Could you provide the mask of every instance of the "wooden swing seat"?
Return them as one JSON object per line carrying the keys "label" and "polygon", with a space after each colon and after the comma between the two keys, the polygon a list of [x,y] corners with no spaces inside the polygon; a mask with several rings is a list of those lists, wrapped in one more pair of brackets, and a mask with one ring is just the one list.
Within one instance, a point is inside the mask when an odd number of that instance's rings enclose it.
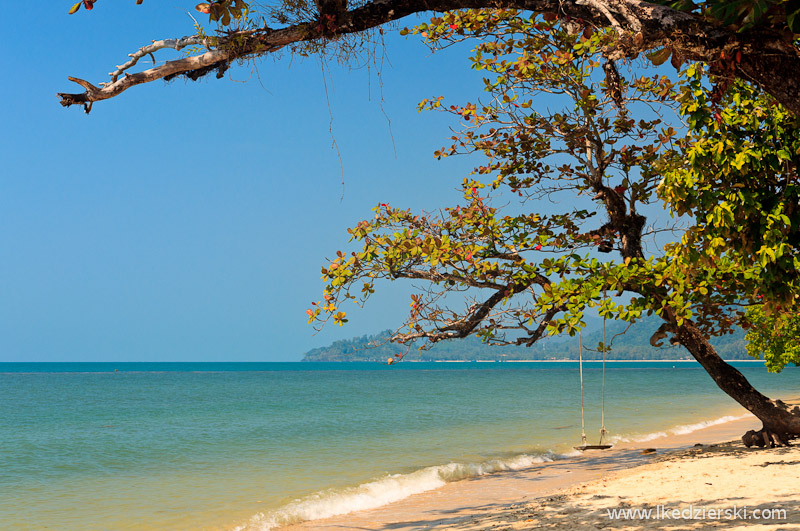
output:
{"label": "wooden swing seat", "polygon": [[598,445],[588,445],[576,446],[574,447],[575,449],[580,451],[591,450],[603,450],[607,449],[612,448],[612,445],[602,444]]}

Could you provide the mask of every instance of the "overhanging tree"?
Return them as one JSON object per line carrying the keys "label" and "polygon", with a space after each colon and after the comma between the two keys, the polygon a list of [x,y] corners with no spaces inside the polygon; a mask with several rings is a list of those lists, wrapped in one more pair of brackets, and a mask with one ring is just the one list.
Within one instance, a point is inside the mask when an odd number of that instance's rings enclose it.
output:
{"label": "overhanging tree", "polygon": [[[605,45],[604,54],[611,59],[633,58],[646,51],[665,50],[678,60],[701,61],[712,66],[712,73],[743,79],[753,83],[771,95],[793,113],[800,114],[800,58],[796,38],[800,31],[800,0],[711,0],[704,2],[685,0],[662,0],[652,3],[639,0],[359,0],[349,3],[339,0],[284,0],[251,13],[250,2],[243,0],[214,0],[198,4],[197,9],[221,25],[215,35],[207,35],[201,29],[193,36],[155,40],[130,54],[131,59],[110,72],[110,80],[97,84],[75,77],[69,78],[85,89],[83,93],[59,93],[62,105],[81,104],[88,112],[94,102],[112,98],[133,86],[177,75],[185,75],[193,79],[211,72],[223,73],[232,62],[265,56],[286,48],[319,51],[320,45],[350,35],[355,35],[416,13],[486,8],[520,9],[556,18],[565,24],[614,30],[614,37]],[[139,59],[149,57],[163,49],[183,50],[190,46],[201,46],[206,50],[192,56],[168,61],[162,65],[132,73]],[[69,12],[93,8],[97,0],[80,0]]]}
{"label": "overhanging tree", "polygon": [[[456,113],[468,126],[440,156],[481,151],[490,158],[464,186],[466,203],[433,217],[379,205],[374,219],[362,221],[351,233],[365,245],[360,252],[339,255],[323,272],[330,283],[322,301],[310,310],[311,320],[347,321],[340,306],[349,299],[366,300],[378,279],[410,279],[428,283],[426,289],[413,297],[409,324],[394,339],[439,341],[478,333],[490,341],[532,344],[546,333],[572,333],[581,328],[584,309],[595,306],[601,315],[633,322],[645,312],[655,312],[665,320],[652,342],[668,336],[686,347],[725,391],[764,422],[762,434],[782,444],[800,433],[800,413],[762,395],[735,369],[720,359],[705,338],[746,322],[743,309],[754,303],[764,304],[768,315],[787,314],[797,307],[798,161],[799,70],[796,1],[758,0],[647,3],[634,0],[604,0],[492,2],[489,7],[526,9],[525,15],[510,9],[476,11],[486,2],[424,2],[389,0],[355,4],[287,1],[268,13],[278,29],[252,21],[242,0],[221,0],[197,6],[223,25],[217,33],[155,42],[139,50],[100,87],[72,78],[87,90],[79,94],[60,94],[62,104],[93,104],[142,83],[177,75],[195,78],[216,71],[220,77],[231,62],[262,56],[288,46],[311,53],[328,46],[348,46],[347,36],[420,11],[464,9],[447,13],[422,30],[433,45],[463,38],[483,37],[474,57],[475,67],[488,71],[490,102],[447,107],[439,99],[426,102],[426,107]],[[682,239],[660,252],[648,251],[642,241],[653,229],[646,228],[645,208],[659,199],[690,224]],[[688,60],[706,63],[686,68],[684,81],[678,87],[665,77],[621,77],[618,67],[644,51],[654,64],[670,60],[677,70]],[[548,217],[528,211],[536,199],[553,195],[582,195],[586,206]],[[181,49],[190,45],[202,46],[200,53],[132,74],[138,60],[165,48]],[[657,115],[671,105],[681,108],[689,133],[684,139]],[[542,112],[534,103],[544,91],[571,103],[560,112]],[[520,194],[523,202],[510,212],[493,206],[502,191]],[[457,310],[452,295],[473,300]],[[599,260],[610,251],[619,255],[619,260]]]}
{"label": "overhanging tree", "polygon": [[[439,157],[476,153],[488,158],[463,185],[465,203],[436,214],[417,214],[385,204],[349,232],[363,247],[349,254],[342,252],[321,272],[327,284],[323,299],[309,310],[310,321],[345,323],[347,302],[366,303],[378,280],[410,279],[423,285],[412,297],[409,321],[391,339],[403,343],[418,339],[433,342],[476,334],[493,343],[531,345],[546,334],[575,333],[582,328],[585,309],[596,308],[600,315],[633,323],[645,313],[659,315],[665,323],[653,335],[654,344],[665,338],[686,348],[724,391],[765,423],[762,435],[782,444],[800,434],[800,412],[760,394],[736,369],[719,358],[706,337],[728,332],[733,324],[743,323],[746,306],[765,301],[773,313],[797,308],[799,259],[796,241],[799,225],[797,171],[800,154],[800,124],[795,116],[758,90],[739,81],[707,97],[702,66],[694,64],[684,68],[684,81],[676,85],[663,75],[622,77],[616,64],[601,52],[616,35],[609,31],[569,28],[545,17],[529,17],[510,10],[451,12],[415,29],[436,47],[466,38],[478,39],[471,67],[486,72],[486,101],[450,106],[440,98],[421,103],[423,108],[453,113],[464,124],[451,145],[436,152]],[[680,240],[661,250],[648,250],[644,239],[660,229],[648,226],[645,212],[661,199],[687,225]],[[535,212],[537,201],[547,197],[570,207],[555,216]],[[672,107],[686,118],[688,133],[681,139],[667,115]],[[502,208],[493,205],[516,197],[517,201]]]}

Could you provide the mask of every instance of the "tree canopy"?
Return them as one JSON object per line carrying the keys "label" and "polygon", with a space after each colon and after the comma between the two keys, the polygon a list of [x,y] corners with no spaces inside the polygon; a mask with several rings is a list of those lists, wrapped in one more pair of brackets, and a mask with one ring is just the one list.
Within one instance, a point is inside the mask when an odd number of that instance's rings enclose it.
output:
{"label": "tree canopy", "polygon": [[[486,98],[477,102],[450,105],[442,98],[424,101],[420,108],[453,114],[463,126],[450,145],[435,152],[438,158],[472,153],[486,158],[463,183],[464,203],[436,213],[416,213],[387,204],[377,205],[373,219],[364,220],[350,230],[352,239],[362,243],[360,251],[340,252],[321,273],[328,284],[322,300],[309,310],[310,320],[346,322],[346,302],[366,303],[378,280],[407,279],[426,282],[411,298],[409,320],[392,338],[401,342],[423,339],[433,342],[476,334],[496,344],[532,345],[545,334],[578,333],[584,326],[584,312],[593,307],[601,316],[633,323],[646,314],[657,314],[665,321],[651,339],[654,346],[671,334],[671,342],[685,346],[722,388],[765,421],[782,409],[752,388],[740,373],[722,361],[706,338],[729,332],[734,324],[747,324],[746,307],[762,303],[773,313],[793,312],[797,306],[799,261],[796,237],[799,229],[797,179],[800,133],[798,119],[767,94],[744,81],[720,79],[696,63],[682,65],[680,81],[627,64],[631,76],[620,75],[618,63],[602,53],[616,36],[613,30],[571,27],[552,17],[529,15],[513,10],[478,10],[445,14],[413,29],[433,46],[446,46],[468,37],[476,41],[471,67],[485,73]],[[679,238],[662,249],[646,246],[644,238],[671,227],[648,226],[646,214],[660,201],[683,227]],[[565,205],[562,215],[536,214],[536,202],[546,199]],[[796,417],[789,414],[778,430],[781,441],[794,432]],[[564,105],[553,109],[553,96]]]}

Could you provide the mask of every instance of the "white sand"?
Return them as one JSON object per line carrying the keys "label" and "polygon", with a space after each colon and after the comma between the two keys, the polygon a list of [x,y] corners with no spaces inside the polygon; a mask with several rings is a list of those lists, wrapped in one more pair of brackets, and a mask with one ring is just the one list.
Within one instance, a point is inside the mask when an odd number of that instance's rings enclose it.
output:
{"label": "white sand", "polygon": [[[589,454],[577,458],[539,465],[523,471],[502,473],[449,484],[440,489],[416,495],[384,507],[290,526],[291,530],[354,530],[415,531],[427,529],[475,531],[480,530],[646,530],[721,529],[800,530],[800,448],[746,449],[741,443],[709,444],[737,438],[748,429],[757,429],[760,424],[752,417],[711,427],[684,435],[666,437],[638,444],[618,445],[614,450]],[[608,511],[615,509],[651,509],[650,518],[628,514],[626,518],[612,518]],[[656,448],[658,452],[642,455],[643,447]],[[696,443],[704,443],[703,447],[691,447]],[[755,516],[771,516],[765,520]]]}

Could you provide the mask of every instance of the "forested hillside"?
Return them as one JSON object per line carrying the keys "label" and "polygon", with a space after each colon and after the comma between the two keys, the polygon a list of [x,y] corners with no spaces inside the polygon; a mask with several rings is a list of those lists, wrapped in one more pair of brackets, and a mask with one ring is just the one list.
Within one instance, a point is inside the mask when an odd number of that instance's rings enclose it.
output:
{"label": "forested hillside", "polygon": [[[476,336],[465,339],[439,342],[431,350],[419,351],[412,346],[406,360],[521,360],[578,359],[578,338],[549,338],[531,348],[512,346],[494,346],[483,343]],[[666,346],[654,349],[648,341],[661,322],[658,318],[646,319],[632,326],[623,336],[612,337],[624,330],[625,323],[610,321],[606,324],[606,342],[611,344],[612,349],[607,359],[628,360],[690,359],[688,353],[680,348],[669,346],[668,340],[663,342]],[[316,348],[305,353],[302,361],[385,361],[399,353],[404,353],[408,347],[387,342],[391,329],[379,333],[337,341],[326,347]],[[738,330],[734,334],[715,338],[711,341],[723,359],[749,359],[745,352],[744,331]],[[602,320],[597,319],[590,322],[583,336],[584,359],[597,359],[602,356],[595,349],[603,337]]]}

